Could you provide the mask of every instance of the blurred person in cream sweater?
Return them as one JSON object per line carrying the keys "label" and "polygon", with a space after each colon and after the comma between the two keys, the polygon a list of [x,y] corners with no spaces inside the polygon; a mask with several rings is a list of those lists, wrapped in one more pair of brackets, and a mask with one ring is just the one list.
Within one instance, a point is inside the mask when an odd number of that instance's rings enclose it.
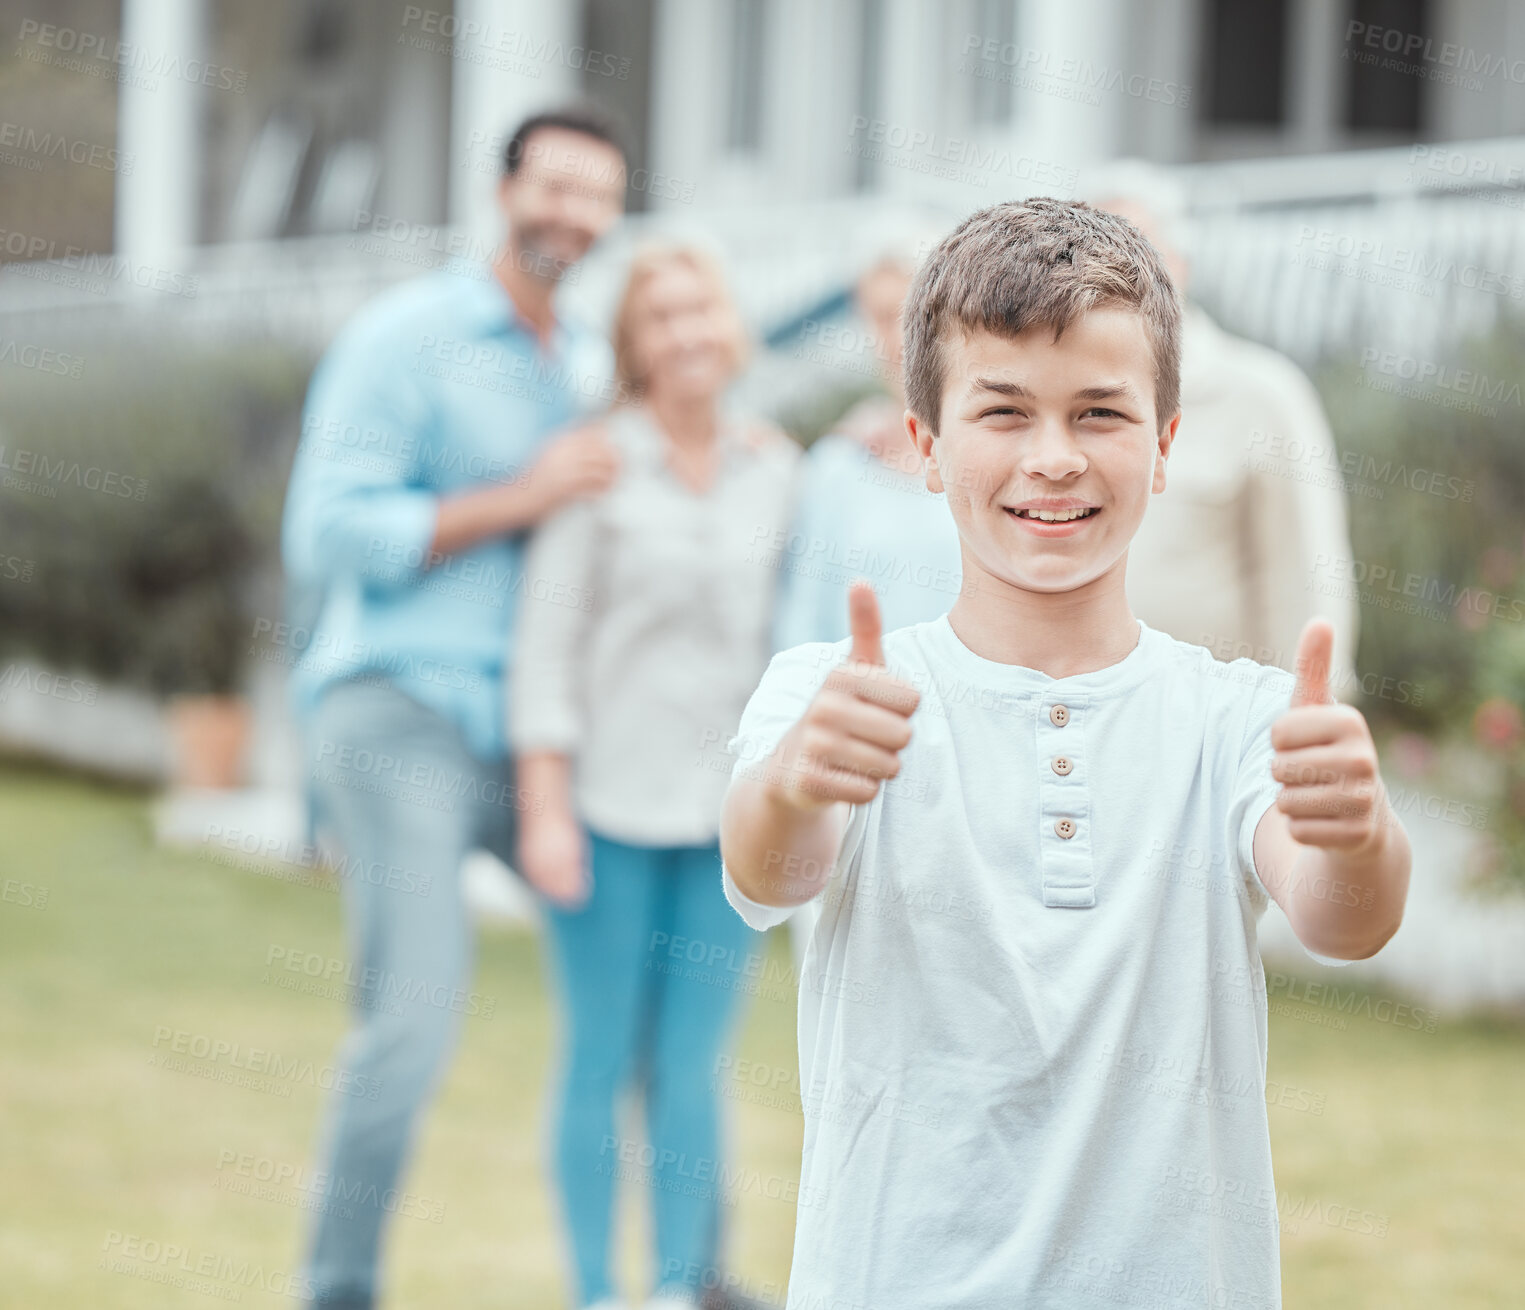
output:
{"label": "blurred person in cream sweater", "polygon": [[1341,563],[1352,559],[1344,485],[1328,420],[1311,381],[1293,361],[1269,348],[1226,332],[1189,298],[1189,262],[1181,249],[1184,195],[1161,170],[1137,160],[1112,163],[1088,179],[1083,188],[1091,204],[1131,220],[1157,248],[1184,299],[1180,434],[1172,455],[1170,485],[1132,543],[1128,587],[1133,610],[1147,623],[1181,640],[1205,646],[1221,661],[1245,657],[1291,670],[1299,633],[1310,618],[1325,617],[1335,629],[1330,689],[1342,700],[1358,699],[1362,681],[1354,666],[1358,621],[1355,595],[1335,579]]}

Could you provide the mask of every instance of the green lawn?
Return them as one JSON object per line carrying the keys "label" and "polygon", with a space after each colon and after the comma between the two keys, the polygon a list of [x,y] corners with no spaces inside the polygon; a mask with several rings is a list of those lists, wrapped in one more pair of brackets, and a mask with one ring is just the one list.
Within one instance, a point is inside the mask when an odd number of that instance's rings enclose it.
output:
{"label": "green lawn", "polygon": [[[6,888],[0,907],[0,1208],[0,1309],[293,1305],[282,1282],[297,1271],[303,1213],[298,1209],[323,1093],[301,1076],[224,1083],[157,1063],[178,1033],[239,1048],[215,1060],[190,1058],[192,1069],[234,1072],[256,1047],[321,1071],[345,1025],[341,1001],[282,989],[264,981],[271,947],[342,954],[338,897],[331,891],[152,848],[143,797],[45,773],[0,769],[0,872]],[[1525,1032],[1497,1023],[1442,1024],[1430,1033],[1353,1017],[1344,1032],[1306,1020],[1320,1012],[1290,1000],[1272,1018],[1271,1076],[1289,1104],[1270,1111],[1283,1220],[1283,1268],[1288,1310],[1519,1306],[1525,1281],[1525,1136],[1520,1127],[1525,1071]],[[534,937],[517,931],[485,934],[475,990],[494,1001],[492,1016],[467,1019],[462,1049],[420,1141],[405,1215],[396,1219],[390,1257],[391,1307],[545,1310],[562,1305],[560,1243],[542,1172],[543,1083],[553,1038]],[[737,1195],[728,1263],[764,1294],[786,1281],[794,1212],[775,1182],[798,1177],[799,1118],[761,1100],[730,1100],[737,1161],[760,1180]],[[739,1054],[774,1068],[794,1068],[792,1003],[775,997],[750,1004]],[[644,1246],[638,1205],[628,1205],[623,1228],[629,1277],[641,1278]],[[1362,1213],[1364,1232],[1339,1227],[1346,1213]],[[223,1267],[197,1285],[197,1269]]]}

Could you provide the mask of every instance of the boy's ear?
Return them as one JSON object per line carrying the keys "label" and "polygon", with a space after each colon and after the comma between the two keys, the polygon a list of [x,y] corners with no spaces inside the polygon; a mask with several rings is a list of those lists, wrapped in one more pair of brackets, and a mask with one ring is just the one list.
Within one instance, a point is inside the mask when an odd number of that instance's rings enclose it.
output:
{"label": "boy's ear", "polygon": [[935,451],[935,433],[908,408],[903,417],[906,432],[923,460],[927,489],[931,492],[940,494],[944,491]]}
{"label": "boy's ear", "polygon": [[1179,410],[1160,430],[1158,437],[1158,458],[1155,463],[1152,490],[1153,494],[1163,493],[1166,486],[1166,465],[1181,419]]}

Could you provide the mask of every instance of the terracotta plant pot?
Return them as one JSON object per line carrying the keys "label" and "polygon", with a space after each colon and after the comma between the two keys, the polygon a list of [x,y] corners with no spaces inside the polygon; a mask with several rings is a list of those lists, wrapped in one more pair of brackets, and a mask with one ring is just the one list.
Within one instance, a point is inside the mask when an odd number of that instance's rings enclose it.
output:
{"label": "terracotta plant pot", "polygon": [[247,701],[240,696],[188,695],[174,698],[169,705],[170,729],[173,746],[173,785],[178,788],[230,789],[242,784],[252,718],[251,709]]}

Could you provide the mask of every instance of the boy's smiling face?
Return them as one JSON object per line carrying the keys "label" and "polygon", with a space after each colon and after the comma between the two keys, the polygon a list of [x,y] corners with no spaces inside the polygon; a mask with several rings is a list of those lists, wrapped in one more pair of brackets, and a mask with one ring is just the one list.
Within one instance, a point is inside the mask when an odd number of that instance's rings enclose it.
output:
{"label": "boy's smiling face", "polygon": [[1127,550],[1152,495],[1165,489],[1165,461],[1180,418],[1177,413],[1162,428],[1155,410],[1154,362],[1141,315],[1129,308],[1104,306],[1079,315],[1055,341],[1053,329],[1042,324],[1011,338],[976,329],[946,341],[940,423],[935,439],[930,427],[908,412],[907,429],[927,464],[927,489],[946,493],[962,542],[965,572],[1033,592],[1070,592],[1124,570]]}

